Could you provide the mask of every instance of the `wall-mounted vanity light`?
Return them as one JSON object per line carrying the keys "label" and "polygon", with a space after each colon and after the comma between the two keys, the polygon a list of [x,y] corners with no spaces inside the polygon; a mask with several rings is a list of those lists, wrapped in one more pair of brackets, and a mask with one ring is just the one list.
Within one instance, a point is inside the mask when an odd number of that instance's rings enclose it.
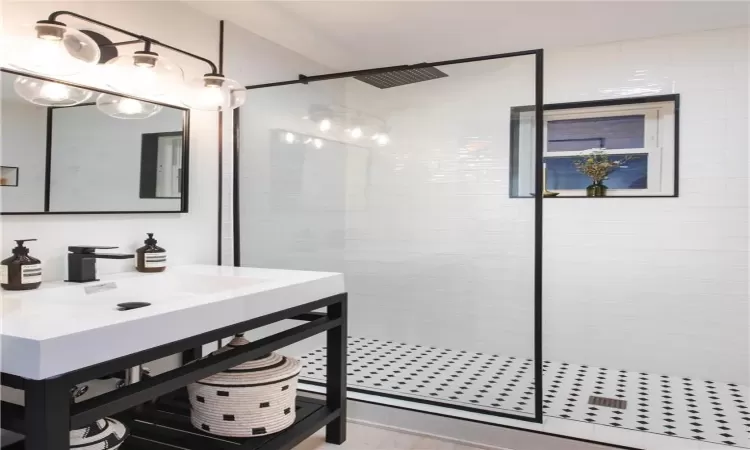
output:
{"label": "wall-mounted vanity light", "polygon": [[[11,45],[8,64],[13,67],[42,75],[54,76],[73,75],[99,64],[105,64],[103,74],[107,85],[121,92],[141,97],[153,98],[172,92],[180,92],[181,102],[190,108],[211,111],[227,111],[241,106],[246,101],[246,90],[240,83],[225,77],[211,60],[158,41],[70,11],[55,11],[46,19],[36,23],[33,35]],[[183,69],[152,50],[152,46],[158,46],[204,62],[210,67],[210,72],[185,84]],[[99,33],[87,30],[79,31],[57,20],[63,14],[135,38],[132,40],[114,43]],[[63,90],[53,87],[43,91],[41,85],[36,93],[19,94],[38,105],[42,102],[58,102]],[[99,108],[103,111],[123,109],[134,112],[129,118],[140,116],[135,103],[107,101]],[[144,44],[144,49],[131,54],[119,55],[118,46]],[[117,118],[122,111],[112,116]]]}

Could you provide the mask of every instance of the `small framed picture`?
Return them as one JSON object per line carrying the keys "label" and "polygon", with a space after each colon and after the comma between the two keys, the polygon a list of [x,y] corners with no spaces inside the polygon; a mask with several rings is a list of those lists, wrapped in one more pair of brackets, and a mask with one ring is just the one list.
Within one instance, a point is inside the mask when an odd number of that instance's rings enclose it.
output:
{"label": "small framed picture", "polygon": [[5,187],[17,187],[18,185],[19,167],[4,166],[0,166],[0,186]]}

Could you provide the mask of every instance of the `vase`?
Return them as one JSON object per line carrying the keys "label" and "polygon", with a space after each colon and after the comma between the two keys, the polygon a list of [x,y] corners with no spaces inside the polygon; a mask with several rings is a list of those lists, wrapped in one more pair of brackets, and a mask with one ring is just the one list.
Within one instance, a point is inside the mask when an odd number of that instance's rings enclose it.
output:
{"label": "vase", "polygon": [[600,181],[593,181],[593,183],[586,188],[587,197],[602,197],[606,196],[606,192],[608,188]]}

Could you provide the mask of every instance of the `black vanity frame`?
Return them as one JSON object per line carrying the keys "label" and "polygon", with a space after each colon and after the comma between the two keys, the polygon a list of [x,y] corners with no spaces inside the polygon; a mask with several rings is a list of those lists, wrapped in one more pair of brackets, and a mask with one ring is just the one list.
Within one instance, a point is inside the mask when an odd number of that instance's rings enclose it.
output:
{"label": "black vanity frame", "polygon": [[[483,414],[489,416],[508,418],[529,422],[543,423],[544,392],[543,387],[543,321],[542,300],[543,196],[533,197],[535,215],[534,224],[534,293],[533,297],[534,311],[533,325],[534,347],[534,394],[533,398],[534,416],[457,405],[436,401],[349,387],[349,391],[366,393],[378,397],[385,397],[446,408]],[[393,71],[468,63],[523,56],[534,56],[534,104],[527,107],[534,111],[536,123],[542,123],[544,104],[543,98],[544,88],[544,49],[522,51],[410,65],[403,65],[311,76],[299,75],[298,79],[246,86],[248,90],[268,88],[376,74]],[[241,242],[240,211],[241,207],[240,176],[240,108],[233,110],[233,209],[233,265],[241,268]],[[543,192],[543,127],[537,127],[535,131],[535,151],[536,157],[534,169],[535,177],[534,186],[536,192]],[[222,241],[222,228],[220,225],[218,235],[219,264],[221,263]],[[387,405],[391,407],[416,411],[417,409]],[[419,410],[430,414],[443,415],[445,414]],[[219,207],[219,218],[221,226],[221,201]],[[485,424],[496,425],[495,423],[478,421]],[[223,178],[219,177],[219,189]],[[459,419],[464,419],[458,416],[450,416]],[[307,381],[303,383],[314,384]]]}
{"label": "black vanity frame", "polygon": [[[336,295],[255,318],[43,380],[33,380],[2,373],[2,385],[23,390],[25,394],[25,407],[1,401],[1,428],[27,435],[26,439],[3,449],[10,450],[61,450],[69,448],[69,430],[83,427],[106,416],[113,416],[130,426],[131,435],[122,446],[122,450],[172,450],[176,447],[199,450],[290,450],[325,425],[327,443],[342,444],[346,436],[347,293]],[[297,418],[292,426],[278,433],[252,438],[220,438],[193,428],[189,419],[189,409],[184,386],[323,332],[327,335],[327,393],[324,400],[301,396],[297,396]],[[207,356],[175,369],[78,403],[71,403],[70,391],[73,386],[160,358],[182,352],[185,363],[201,353],[201,345],[288,319],[301,321],[305,323],[220,354]],[[314,312],[324,307],[327,312]]]}
{"label": "black vanity frame", "polygon": [[1,73],[29,77],[73,87],[89,90],[95,93],[104,93],[141,101],[183,111],[183,143],[181,201],[179,210],[150,210],[96,211],[50,211],[52,142],[51,136],[52,130],[53,110],[58,109],[70,108],[78,106],[86,106],[94,104],[89,102],[67,107],[47,107],[46,132],[46,155],[44,201],[44,211],[30,212],[0,212],[0,215],[54,215],[77,214],[145,214],[187,213],[189,208],[189,194],[190,110],[184,107],[160,102],[144,98],[84,85],[78,84],[34,74],[4,68],[0,68]]}

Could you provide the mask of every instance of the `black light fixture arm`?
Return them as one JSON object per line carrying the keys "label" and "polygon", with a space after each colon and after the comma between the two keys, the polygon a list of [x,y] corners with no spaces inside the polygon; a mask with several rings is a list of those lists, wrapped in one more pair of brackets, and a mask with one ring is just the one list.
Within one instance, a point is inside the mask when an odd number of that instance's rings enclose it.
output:
{"label": "black light fixture arm", "polygon": [[146,51],[149,51],[151,45],[157,45],[204,62],[209,65],[211,71],[210,75],[219,75],[218,69],[215,63],[208,59],[181,49],[168,45],[146,36],[137,34],[115,26],[69,11],[62,10],[51,13],[48,18],[49,21],[58,22],[58,17],[65,15],[73,17],[102,27],[107,28],[132,37],[137,39],[134,41],[129,41],[118,43],[112,45],[119,45],[132,44],[138,42],[143,42],[146,46]]}

